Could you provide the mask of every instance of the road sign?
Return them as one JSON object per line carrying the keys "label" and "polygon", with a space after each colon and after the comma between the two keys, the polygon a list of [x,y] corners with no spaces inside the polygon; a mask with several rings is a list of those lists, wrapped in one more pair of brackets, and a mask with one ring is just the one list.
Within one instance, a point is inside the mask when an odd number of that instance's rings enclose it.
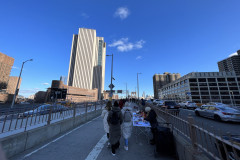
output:
{"label": "road sign", "polygon": [[122,90],[117,90],[117,93],[122,93]]}
{"label": "road sign", "polygon": [[110,84],[109,87],[110,89],[114,89],[112,88],[116,87],[112,84]]}

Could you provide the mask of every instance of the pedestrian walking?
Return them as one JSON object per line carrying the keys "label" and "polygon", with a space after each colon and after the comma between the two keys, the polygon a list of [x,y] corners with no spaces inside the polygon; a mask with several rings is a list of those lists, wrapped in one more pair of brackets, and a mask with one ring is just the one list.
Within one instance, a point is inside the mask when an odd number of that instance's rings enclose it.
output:
{"label": "pedestrian walking", "polygon": [[[112,106],[112,105],[111,101],[108,101],[105,108],[103,110],[101,116],[103,119],[104,130],[107,134],[107,138],[109,139],[109,126],[107,120],[108,115],[110,110],[111,110]],[[110,142],[108,140],[108,148],[110,146]]]}
{"label": "pedestrian walking", "polygon": [[156,135],[158,123],[156,117],[157,119],[157,115],[155,111],[149,107],[146,107],[145,110],[146,114],[147,112],[147,117],[143,119],[150,122],[151,127],[151,131],[153,135],[153,139],[151,141],[150,139],[150,144],[154,145],[156,141]]}
{"label": "pedestrian walking", "polygon": [[126,102],[125,105],[122,110],[123,119],[122,128],[122,133],[124,140],[125,146],[124,144],[124,149],[127,150],[128,150],[128,140],[131,136],[132,132],[132,116],[133,118],[132,112],[132,108],[128,106],[128,102]]}
{"label": "pedestrian walking", "polygon": [[115,101],[111,111],[109,111],[109,114],[107,119],[109,126],[109,141],[111,145],[112,155],[115,156],[116,154],[116,149],[118,149],[120,145],[121,131],[121,125],[123,120],[121,111],[120,109],[117,101]]}
{"label": "pedestrian walking", "polygon": [[124,105],[124,101],[122,99],[119,101],[119,105],[120,109],[122,109]]}

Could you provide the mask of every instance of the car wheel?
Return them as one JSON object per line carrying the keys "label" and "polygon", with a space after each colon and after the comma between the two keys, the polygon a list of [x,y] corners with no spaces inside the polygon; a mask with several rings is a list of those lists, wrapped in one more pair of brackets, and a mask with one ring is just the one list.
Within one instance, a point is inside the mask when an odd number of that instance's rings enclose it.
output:
{"label": "car wheel", "polygon": [[214,115],[214,119],[217,121],[222,121],[220,116],[216,115]]}
{"label": "car wheel", "polygon": [[200,115],[198,111],[195,111],[195,115],[197,116],[201,116]]}

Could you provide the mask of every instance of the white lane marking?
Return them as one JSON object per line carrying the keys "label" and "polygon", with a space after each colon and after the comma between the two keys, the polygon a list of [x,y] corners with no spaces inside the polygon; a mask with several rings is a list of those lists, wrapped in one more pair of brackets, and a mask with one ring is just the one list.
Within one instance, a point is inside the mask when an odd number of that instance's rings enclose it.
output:
{"label": "white lane marking", "polygon": [[83,124],[76,128],[61,136],[46,144],[39,148],[24,156],[24,159],[28,157],[42,149],[46,147],[52,143],[53,143],[64,137],[69,134],[78,129],[86,125],[100,117],[100,116],[97,117],[88,122]]}
{"label": "white lane marking", "polygon": [[96,160],[99,154],[102,150],[104,146],[104,145],[107,141],[108,140],[106,134],[99,140],[99,141],[93,149],[89,154],[85,160]]}

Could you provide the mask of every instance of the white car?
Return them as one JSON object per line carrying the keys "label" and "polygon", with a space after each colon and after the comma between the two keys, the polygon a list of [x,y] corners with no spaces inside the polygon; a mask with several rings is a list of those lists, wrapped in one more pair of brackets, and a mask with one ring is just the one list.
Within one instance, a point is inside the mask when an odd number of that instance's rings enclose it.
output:
{"label": "white car", "polygon": [[203,105],[199,108],[195,109],[195,112],[196,116],[200,116],[204,117],[211,118],[218,121],[229,121],[240,122],[240,111],[237,110],[233,108],[225,106],[211,105]]}
{"label": "white car", "polygon": [[190,109],[196,109],[197,107],[196,103],[189,101],[185,101],[178,104],[183,108]]}

